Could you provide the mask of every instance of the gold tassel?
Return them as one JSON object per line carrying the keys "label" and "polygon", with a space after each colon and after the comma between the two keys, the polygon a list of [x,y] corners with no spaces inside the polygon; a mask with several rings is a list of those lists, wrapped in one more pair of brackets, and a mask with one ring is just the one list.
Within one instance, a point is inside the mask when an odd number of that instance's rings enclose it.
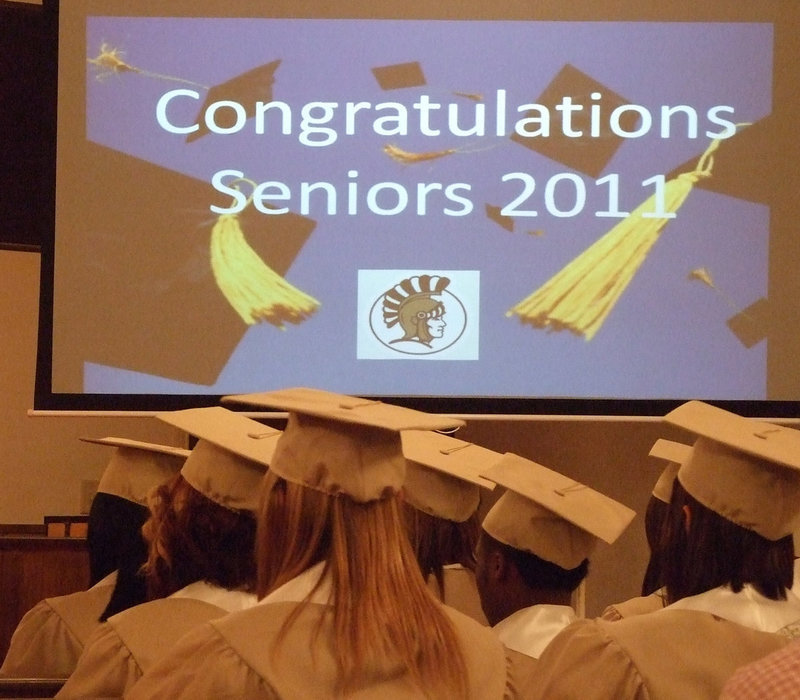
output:
{"label": "gold tassel", "polygon": [[[505,316],[518,315],[523,323],[552,330],[568,330],[590,341],[594,336],[641,265],[667,223],[668,218],[643,218],[643,214],[653,212],[657,195],[653,195],[533,293],[507,311]],[[664,185],[664,205],[666,212],[677,212],[697,181],[711,176],[714,152],[720,143],[718,139],[713,141],[699,160],[695,170],[681,174]]]}
{"label": "gold tassel", "polygon": [[128,63],[121,57],[125,54],[121,49],[102,43],[98,55],[94,58],[87,58],[87,62],[95,66],[98,71],[97,78],[101,79],[113,74],[128,73],[135,73],[140,75],[163,80],[172,81],[195,86],[208,90],[208,86],[174,76],[166,75],[143,70]]}
{"label": "gold tassel", "polygon": [[384,153],[390,156],[395,161],[405,164],[437,159],[443,157],[456,153],[459,150],[452,148],[443,150],[418,153],[406,151],[393,144],[387,144],[383,149]]}
{"label": "gold tassel", "polygon": [[215,279],[220,289],[233,308],[249,326],[265,320],[283,330],[285,322],[299,324],[316,311],[320,304],[317,300],[293,286],[268,266],[264,262],[246,241],[236,214],[222,214],[212,228],[210,248],[211,264]]}

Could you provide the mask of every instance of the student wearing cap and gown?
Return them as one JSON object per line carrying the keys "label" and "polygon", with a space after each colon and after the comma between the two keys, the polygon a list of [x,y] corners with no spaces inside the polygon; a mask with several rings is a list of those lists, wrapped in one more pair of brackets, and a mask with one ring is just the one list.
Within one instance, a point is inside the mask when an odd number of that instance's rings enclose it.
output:
{"label": "student wearing cap and gown", "polygon": [[665,581],[668,605],[661,610],[613,622],[602,620],[578,621],[556,637],[544,653],[537,668],[534,698],[572,697],[593,698],[716,698],[733,671],[790,643],[786,632],[800,616],[800,600],[790,591],[793,551],[791,535],[800,517],[800,431],[745,418],[699,401],[687,402],[665,416],[665,420],[698,436],[686,461],[681,464],[674,486],[665,532]]}
{"label": "student wearing cap and gown", "polygon": [[84,442],[97,443],[114,449],[101,477],[89,514],[87,544],[90,560],[90,589],[45,599],[28,611],[16,628],[0,672],[2,678],[66,678],[73,672],[89,636],[107,616],[145,600],[143,580],[137,573],[146,558],[146,546],[141,535],[141,527],[147,516],[146,500],[149,491],[178,473],[190,451],[179,448],[117,437],[81,438]]}
{"label": "student wearing cap and gown", "polygon": [[301,388],[226,399],[290,412],[265,480],[257,549],[260,604],[203,625],[185,636],[172,655],[151,669],[133,689],[130,698],[168,697],[173,699],[204,697],[291,698],[340,696],[394,698],[500,698],[509,692],[504,649],[490,629],[438,602],[423,579],[405,533],[400,498],[406,468],[399,431],[406,429],[447,429],[463,424],[456,419],[431,415],[375,401]]}
{"label": "student wearing cap and gown", "polygon": [[680,464],[687,458],[692,446],[659,438],[650,450],[650,456],[667,460],[667,464],[660,475],[653,489],[645,511],[645,532],[650,552],[650,556],[643,580],[641,596],[608,606],[601,613],[601,618],[612,621],[661,609],[666,606],[666,591],[663,585],[663,528],[668,514],[673,486]]}
{"label": "student wearing cap and gown", "polygon": [[200,623],[255,604],[255,513],[260,485],[281,432],[222,407],[207,407],[160,414],[156,417],[199,438],[178,475],[151,495],[151,516],[142,529],[151,551],[145,569],[151,600],[112,616],[90,637],[74,671],[57,696],[62,698],[119,697],[128,692],[148,668],[161,658],[184,633]]}
{"label": "student wearing cap and gown", "polygon": [[476,576],[483,609],[495,632],[506,647],[525,659],[527,670],[531,670],[552,638],[576,619],[576,613],[570,605],[573,593],[587,575],[590,555],[600,539],[612,544],[634,518],[634,511],[594,490],[550,469],[512,453],[506,453],[502,460],[481,474],[506,489],[484,518],[477,550]]}
{"label": "student wearing cap and gown", "polygon": [[480,471],[500,460],[501,454],[480,446],[432,431],[403,431],[401,435],[404,454],[407,460],[407,472],[403,489],[404,511],[412,546],[424,577],[441,601],[484,624],[489,624],[481,608],[474,574],[475,564],[474,553],[480,529],[478,510],[481,499],[481,490],[492,491],[495,484],[479,476]]}

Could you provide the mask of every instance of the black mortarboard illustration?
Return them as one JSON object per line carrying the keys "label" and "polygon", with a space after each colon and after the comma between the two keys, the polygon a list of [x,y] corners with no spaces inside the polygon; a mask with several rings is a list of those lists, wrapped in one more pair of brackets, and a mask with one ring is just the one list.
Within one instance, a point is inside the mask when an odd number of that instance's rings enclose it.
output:
{"label": "black mortarboard illustration", "polygon": [[[621,144],[624,139],[612,133],[604,123],[598,136],[590,136],[590,105],[598,105],[606,120],[615,108],[630,102],[570,64],[566,64],[534,102],[548,108],[551,115],[550,135],[525,137],[515,133],[511,136],[512,140],[568,167],[596,178],[600,175]],[[559,122],[559,114],[554,107],[561,104],[564,97],[571,97],[574,104],[583,105],[583,110],[572,113],[572,129],[584,132],[582,137],[572,137],[564,135]],[[634,131],[638,118],[635,113],[627,112],[620,119],[620,127],[626,131]],[[591,100],[590,95],[596,92],[602,95],[601,100]],[[537,115],[528,112],[528,117]]]}
{"label": "black mortarboard illustration", "polygon": [[[770,204],[776,196],[774,163],[781,161],[781,156],[776,153],[773,158],[769,156],[779,147],[780,141],[774,131],[776,125],[773,117],[767,117],[751,125],[740,126],[735,135],[722,140],[714,156],[713,176],[699,181],[696,185],[697,188],[731,196],[748,201]],[[667,175],[667,180],[688,169],[698,160],[696,155],[677,167]],[[700,146],[697,150],[702,151],[705,146]]]}
{"label": "black mortarboard illustration", "polygon": [[[56,357],[66,358],[64,372],[54,370],[54,391],[82,392],[84,362],[91,362],[203,385],[213,384],[248,327],[222,293],[211,270],[209,240],[217,216],[208,209],[210,204],[224,205],[211,184],[89,142],[85,158],[93,162],[93,187],[103,192],[102,202],[82,211],[81,232],[73,232],[69,246],[57,247],[60,266],[55,288],[57,317],[52,331]],[[251,247],[277,274],[285,274],[317,224],[312,220],[295,214],[266,215],[248,206],[238,217]],[[108,182],[148,182],[148,188],[109,186]]]}
{"label": "black mortarboard illustration", "polygon": [[[779,197],[786,197],[776,186],[775,162],[781,162],[778,153],[782,143],[776,131],[778,126],[773,115],[748,125],[739,125],[735,135],[721,140],[714,154],[713,172],[712,177],[701,179],[695,184],[696,188],[764,205],[773,206]],[[776,304],[765,298],[761,298],[727,320],[727,325],[745,347],[750,348],[766,338],[774,335],[782,317],[790,323],[796,316],[796,300],[786,298],[787,303]],[[794,276],[794,271],[779,265],[773,265],[771,272],[775,285],[781,286],[780,276],[788,274]],[[772,236],[779,238],[783,229],[779,223],[779,213],[773,210],[771,214]],[[696,159],[692,158],[684,164],[680,165],[667,175],[668,179],[685,169]],[[780,243],[776,239],[771,245],[779,247]]]}
{"label": "black mortarboard illustration", "polygon": [[[268,102],[272,100],[272,87],[275,81],[275,72],[281,63],[279,59],[249,70],[221,84],[209,88],[204,102],[198,114],[197,121],[200,129],[189,134],[186,139],[187,143],[196,140],[209,133],[202,116],[210,105],[219,101],[232,101],[243,105],[248,118],[254,116],[255,103],[259,101]],[[216,113],[215,117],[219,126],[225,128],[233,125],[233,115],[222,110]],[[226,115],[230,122],[226,124]]]}
{"label": "black mortarboard illustration", "polygon": [[743,345],[748,348],[752,347],[768,336],[773,321],[769,301],[765,298],[761,298],[749,306],[727,320],[727,325]]}
{"label": "black mortarboard illustration", "polygon": [[513,232],[515,223],[513,218],[501,214],[501,207],[486,204],[485,209],[487,217],[488,218],[509,232]]}
{"label": "black mortarboard illustration", "polygon": [[426,80],[421,66],[417,61],[372,68],[373,73],[382,90],[388,90],[412,87],[422,86],[426,84]]}

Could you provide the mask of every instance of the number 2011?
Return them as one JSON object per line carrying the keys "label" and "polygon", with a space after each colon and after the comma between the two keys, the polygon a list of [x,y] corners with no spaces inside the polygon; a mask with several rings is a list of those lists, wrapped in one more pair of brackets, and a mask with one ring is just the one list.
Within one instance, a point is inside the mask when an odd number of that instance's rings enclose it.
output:
{"label": "number 2011", "polygon": [[[572,173],[560,173],[548,178],[544,188],[544,205],[548,214],[555,217],[564,218],[577,216],[582,213],[586,203],[586,185],[582,177]],[[502,182],[519,181],[522,185],[522,189],[518,196],[501,209],[501,215],[512,217],[535,217],[540,214],[536,209],[524,208],[536,190],[536,182],[534,177],[527,173],[515,172],[506,174],[502,178]],[[644,218],[666,219],[675,218],[676,214],[665,209],[665,175],[656,175],[641,182],[643,188],[653,187],[653,206],[651,211],[645,211],[640,214]],[[613,173],[595,181],[595,186],[608,186],[608,206],[606,210],[595,212],[595,216],[610,218],[626,218],[631,212],[619,210],[619,174]],[[563,208],[564,200],[571,200],[572,206],[568,208]],[[556,203],[557,191],[562,205]]]}

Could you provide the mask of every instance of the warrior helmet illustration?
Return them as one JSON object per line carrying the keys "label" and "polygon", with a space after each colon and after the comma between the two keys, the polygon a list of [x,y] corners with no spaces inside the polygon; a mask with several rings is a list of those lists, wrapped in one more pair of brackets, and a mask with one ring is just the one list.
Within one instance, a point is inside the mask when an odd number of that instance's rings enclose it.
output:
{"label": "warrior helmet illustration", "polygon": [[403,336],[391,341],[391,343],[406,341],[418,342],[430,348],[432,340],[443,337],[445,323],[443,317],[445,313],[445,306],[441,297],[443,292],[450,283],[449,278],[433,275],[420,275],[405,279],[384,293],[382,301],[383,319],[387,329],[399,324],[403,332]]}

